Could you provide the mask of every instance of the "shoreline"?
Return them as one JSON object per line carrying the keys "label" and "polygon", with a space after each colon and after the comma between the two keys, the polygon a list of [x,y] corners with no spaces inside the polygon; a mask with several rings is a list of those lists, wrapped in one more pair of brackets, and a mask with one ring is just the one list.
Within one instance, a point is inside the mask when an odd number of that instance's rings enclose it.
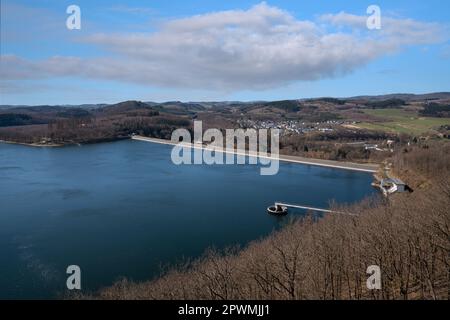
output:
{"label": "shoreline", "polygon": [[106,139],[94,140],[86,142],[73,142],[60,144],[54,143],[45,144],[35,143],[29,143],[13,141],[5,140],[0,139],[0,143],[13,144],[27,146],[31,147],[46,148],[46,147],[51,148],[59,148],[64,147],[75,146],[88,145],[101,143],[114,142],[124,140],[128,140],[132,137],[118,137],[116,138]]}
{"label": "shoreline", "polygon": [[[278,159],[265,155],[261,155],[258,153],[250,153],[243,150],[233,152],[221,149],[217,152],[230,153],[238,155],[252,156],[261,158],[278,160],[280,161],[308,165],[325,167],[348,170],[372,173],[376,173],[379,169],[379,165],[375,164],[363,164],[348,162],[343,162],[331,160],[327,160],[308,158],[296,156],[282,155],[280,154]],[[130,138],[133,140],[154,143],[174,146],[178,144],[168,140],[139,136],[137,135]],[[191,143],[184,143],[183,145],[190,148],[207,150],[214,150],[214,148],[205,146],[198,146]]]}
{"label": "shoreline", "polygon": [[4,140],[0,140],[0,143],[10,144],[23,145],[23,146],[36,147],[43,148],[47,147],[52,148],[60,147],[64,147],[66,145],[60,144],[46,144],[32,143],[28,143],[12,141]]}
{"label": "shoreline", "polygon": [[[265,155],[261,155],[258,153],[250,153],[243,150],[240,150],[232,152],[225,150],[216,150],[219,152],[228,153],[232,153],[236,155],[250,156],[277,160],[285,162],[324,167],[371,173],[375,173],[379,171],[380,166],[376,164],[364,164],[331,160],[308,158],[297,156],[284,155],[280,154],[278,159]],[[13,144],[41,148],[55,148],[68,146],[77,144],[49,144],[27,143],[16,142],[14,141],[0,140],[1,143]],[[163,139],[140,136],[137,135],[130,138],[133,140],[153,143],[176,146],[178,144],[171,141]],[[213,150],[213,148],[205,146],[200,147],[191,143],[185,143],[186,147],[197,149],[209,150]],[[119,141],[125,139],[116,139]]]}

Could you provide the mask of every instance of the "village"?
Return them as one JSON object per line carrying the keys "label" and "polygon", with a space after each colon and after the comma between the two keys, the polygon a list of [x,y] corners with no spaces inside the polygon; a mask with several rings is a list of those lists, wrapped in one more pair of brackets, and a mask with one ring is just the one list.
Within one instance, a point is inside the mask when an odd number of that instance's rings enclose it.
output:
{"label": "village", "polygon": [[279,129],[281,135],[290,133],[303,134],[314,132],[333,132],[339,126],[350,125],[354,125],[357,123],[354,121],[340,120],[330,120],[322,122],[308,122],[296,120],[283,120],[279,121],[275,120],[264,120],[262,121],[246,119],[239,119],[237,122],[240,127],[246,129],[250,128],[255,129]]}

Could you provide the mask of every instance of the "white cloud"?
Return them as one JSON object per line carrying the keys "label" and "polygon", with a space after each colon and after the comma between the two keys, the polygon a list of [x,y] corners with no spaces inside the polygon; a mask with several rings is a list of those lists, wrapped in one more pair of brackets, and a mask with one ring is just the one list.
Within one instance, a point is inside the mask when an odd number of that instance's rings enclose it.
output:
{"label": "white cloud", "polygon": [[[133,34],[93,34],[84,41],[103,48],[111,54],[104,58],[84,59],[73,57],[55,57],[35,62],[29,61],[13,56],[1,56],[1,79],[23,79],[49,77],[60,77],[65,75],[130,82],[170,88],[187,88],[229,91],[272,88],[303,80],[314,80],[346,74],[386,54],[395,52],[407,45],[430,44],[442,41],[443,27],[437,24],[420,22],[408,19],[383,18],[381,31],[364,30],[366,17],[351,15],[343,12],[336,15],[323,15],[319,22],[298,20],[286,11],[261,3],[247,10],[234,10],[210,13],[166,22],[157,32]],[[351,30],[340,30],[339,26],[349,26]]]}
{"label": "white cloud", "polygon": [[449,29],[437,23],[429,23],[417,21],[410,19],[401,19],[381,16],[382,28],[375,33],[373,31],[366,29],[366,16],[359,16],[342,12],[335,14],[327,14],[320,17],[321,21],[330,23],[332,25],[339,27],[344,27],[344,26],[352,28],[353,30],[366,31],[365,36],[376,35],[378,39],[387,42],[392,46],[408,45],[413,44],[428,44],[442,42],[448,40]]}

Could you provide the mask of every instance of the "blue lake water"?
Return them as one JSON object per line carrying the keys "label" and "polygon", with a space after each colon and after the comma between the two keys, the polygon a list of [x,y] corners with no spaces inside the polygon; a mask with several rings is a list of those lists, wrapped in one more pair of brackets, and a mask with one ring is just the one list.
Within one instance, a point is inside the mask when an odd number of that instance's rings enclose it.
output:
{"label": "blue lake water", "polygon": [[[0,143],[0,298],[54,298],[65,291],[67,265],[81,266],[83,290],[91,291],[111,284],[123,276],[137,281],[149,279],[158,275],[163,266],[201,255],[209,247],[222,248],[233,245],[244,245],[250,241],[266,236],[289,219],[269,216],[265,209],[276,201],[324,207],[333,199],[341,203],[354,202],[372,194],[371,175],[367,173],[286,163],[281,163],[279,173],[274,176],[260,176],[260,166],[244,165],[187,165],[175,166],[170,159],[171,146],[135,141],[123,141],[111,143],[61,148],[36,148]],[[302,215],[300,211],[291,211],[290,216]]]}

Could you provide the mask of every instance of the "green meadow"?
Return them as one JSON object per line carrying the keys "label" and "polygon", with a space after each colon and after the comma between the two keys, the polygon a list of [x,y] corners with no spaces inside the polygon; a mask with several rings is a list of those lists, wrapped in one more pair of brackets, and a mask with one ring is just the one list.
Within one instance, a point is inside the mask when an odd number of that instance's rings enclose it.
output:
{"label": "green meadow", "polygon": [[377,120],[373,122],[366,122],[358,124],[359,127],[368,129],[385,131],[401,133],[405,133],[413,135],[420,135],[430,130],[435,129],[443,125],[450,125],[450,118],[443,118],[421,117],[414,111],[410,111],[402,109],[368,109],[363,111],[369,115],[373,116]]}

